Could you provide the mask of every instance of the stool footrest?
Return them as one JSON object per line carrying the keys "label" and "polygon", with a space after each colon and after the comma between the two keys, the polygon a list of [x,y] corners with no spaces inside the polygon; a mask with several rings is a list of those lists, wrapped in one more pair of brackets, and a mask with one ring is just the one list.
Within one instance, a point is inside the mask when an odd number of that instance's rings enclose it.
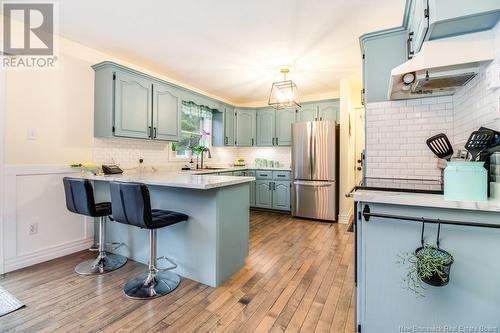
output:
{"label": "stool footrest", "polygon": [[[106,250],[115,250],[119,248],[120,247],[125,245],[125,243],[121,242],[122,243],[116,242],[106,242],[105,245]],[[98,252],[99,250],[99,243],[94,243],[89,249],[89,251]]]}
{"label": "stool footrest", "polygon": [[159,257],[156,259],[157,261],[162,260],[166,261],[172,265],[169,267],[163,268],[159,268],[155,267],[155,271],[160,272],[165,272],[177,268],[177,264],[176,264],[171,260],[167,257],[165,256],[161,256],[163,257]]}

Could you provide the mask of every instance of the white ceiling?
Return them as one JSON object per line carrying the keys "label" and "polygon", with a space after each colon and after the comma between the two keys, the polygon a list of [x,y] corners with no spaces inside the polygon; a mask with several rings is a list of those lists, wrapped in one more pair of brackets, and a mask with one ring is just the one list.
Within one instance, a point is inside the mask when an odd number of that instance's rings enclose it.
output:
{"label": "white ceiling", "polygon": [[267,99],[272,81],[282,78],[278,74],[279,66],[293,65],[290,78],[296,82],[302,97],[338,92],[340,78],[349,78],[359,85],[361,74],[361,63],[358,38],[363,33],[401,25],[405,0],[202,0],[105,0],[59,1],[60,35],[111,54],[238,104],[259,102]]}

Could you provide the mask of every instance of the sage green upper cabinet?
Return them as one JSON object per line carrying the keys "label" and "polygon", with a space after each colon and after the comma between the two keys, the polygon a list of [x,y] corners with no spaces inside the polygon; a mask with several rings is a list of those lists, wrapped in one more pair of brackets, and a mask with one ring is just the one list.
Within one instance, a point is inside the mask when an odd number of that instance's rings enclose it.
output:
{"label": "sage green upper cabinet", "polygon": [[291,131],[292,125],[296,120],[296,116],[297,112],[295,109],[286,109],[284,110],[280,110],[276,111],[276,121],[275,130],[276,134],[275,145],[282,146],[290,146],[292,143],[292,135]]}
{"label": "sage green upper cabinet", "polygon": [[319,120],[322,121],[337,121],[339,113],[339,110],[340,104],[339,100],[334,100],[332,101],[325,101],[318,103],[318,112]]}
{"label": "sage green upper cabinet", "polygon": [[180,127],[180,110],[181,100],[176,89],[167,85],[159,83],[155,83],[153,86],[153,139],[171,141],[179,141],[180,132],[179,134]]}
{"label": "sage green upper cabinet", "polygon": [[495,26],[500,18],[500,1],[496,0],[409,0],[409,10],[407,23],[409,51],[415,54],[419,52],[423,44],[427,40],[432,40],[460,35],[487,30]]}
{"label": "sage green upper cabinet", "polygon": [[150,138],[151,134],[151,110],[152,106],[151,99],[152,85],[151,81],[140,76],[119,71],[115,72],[115,119],[114,132],[116,136],[135,138]]}
{"label": "sage green upper cabinet", "polygon": [[256,139],[257,146],[271,146],[275,145],[275,113],[276,113],[275,109],[270,107],[256,109],[258,110],[256,111],[257,129],[257,141]]}
{"label": "sage green upper cabinet", "polygon": [[112,62],[107,61],[91,66],[95,71],[94,106],[94,136],[99,137],[122,137],[157,140],[178,141],[180,130],[180,117],[181,93],[179,88],[164,81]]}
{"label": "sage green upper cabinet", "polygon": [[236,129],[235,133],[237,146],[254,146],[256,142],[256,114],[255,109],[236,109]]}
{"label": "sage green upper cabinet", "polygon": [[408,26],[407,53],[407,58],[409,59],[413,57],[415,53],[419,51],[423,42],[428,29],[428,23],[429,25],[428,16],[428,0],[412,0],[410,6]]}
{"label": "sage green upper cabinet", "polygon": [[233,107],[229,106],[225,106],[224,115],[224,145],[229,146],[234,146],[235,144],[235,112]]}
{"label": "sage green upper cabinet", "polygon": [[403,28],[396,28],[368,34],[360,36],[363,56],[363,96],[362,100],[366,103],[384,101],[388,100],[388,91],[390,74],[392,69],[401,64],[407,60],[407,51],[406,42],[408,37],[407,31]]}
{"label": "sage green upper cabinet", "polygon": [[331,100],[325,100],[321,101],[304,103],[302,107],[298,111],[298,122],[315,121],[335,121],[338,119],[338,115],[340,103],[339,99],[333,99]]}
{"label": "sage green upper cabinet", "polygon": [[299,122],[303,122],[314,121],[318,120],[317,108],[317,104],[308,104],[304,103],[300,109],[299,108],[297,120]]}
{"label": "sage green upper cabinet", "polygon": [[274,181],[272,184],[273,189],[272,196],[273,196],[272,201],[272,208],[279,210],[285,210],[289,211],[290,209],[290,181]]}

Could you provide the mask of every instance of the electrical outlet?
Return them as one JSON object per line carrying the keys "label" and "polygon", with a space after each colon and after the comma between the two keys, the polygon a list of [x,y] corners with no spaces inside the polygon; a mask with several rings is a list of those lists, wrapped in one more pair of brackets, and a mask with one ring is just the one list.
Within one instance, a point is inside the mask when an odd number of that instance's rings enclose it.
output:
{"label": "electrical outlet", "polygon": [[34,235],[38,233],[38,223],[34,223],[29,225],[29,235]]}

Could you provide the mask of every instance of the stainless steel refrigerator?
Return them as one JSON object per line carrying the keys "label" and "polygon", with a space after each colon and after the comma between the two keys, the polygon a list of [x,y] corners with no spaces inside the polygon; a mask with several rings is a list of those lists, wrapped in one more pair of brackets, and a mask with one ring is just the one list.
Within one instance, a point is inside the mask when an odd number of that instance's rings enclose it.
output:
{"label": "stainless steel refrigerator", "polygon": [[338,177],[339,125],[333,121],[313,121],[313,122],[292,123],[292,216],[331,221],[337,221],[338,215]]}

